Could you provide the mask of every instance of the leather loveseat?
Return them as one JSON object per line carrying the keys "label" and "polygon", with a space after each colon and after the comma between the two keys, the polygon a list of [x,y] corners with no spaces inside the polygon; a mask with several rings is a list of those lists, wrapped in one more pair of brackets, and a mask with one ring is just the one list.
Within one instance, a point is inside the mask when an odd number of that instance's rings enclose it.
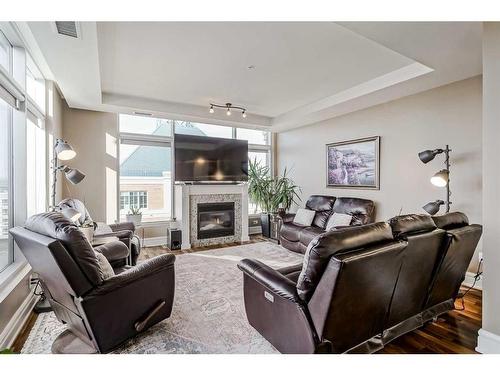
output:
{"label": "leather loveseat", "polygon": [[[123,272],[115,275],[107,275],[94,250],[78,227],[57,211],[35,215],[29,218],[23,227],[16,227],[9,230],[15,241],[39,278],[46,296],[57,318],[67,326],[67,330],[56,339],[58,352],[64,352],[64,343],[72,344],[76,341],[84,344],[75,346],[78,352],[84,348],[85,352],[97,351],[103,353],[109,352],[128,339],[170,316],[172,308],[175,288],[174,269],[175,256],[171,254],[161,255],[147,260],[134,267],[125,267]],[[69,335],[78,339],[68,340]]]}
{"label": "leather loveseat", "polygon": [[481,225],[469,225],[467,217],[461,213],[452,213],[441,216],[433,217],[425,215],[407,215],[396,217],[387,222],[381,222],[329,231],[319,235],[311,242],[301,264],[276,270],[256,260],[244,259],[237,265],[244,273],[244,296],[246,313],[250,324],[282,353],[371,353],[381,349],[388,342],[422,325],[427,321],[453,308],[454,302],[482,232]]}
{"label": "leather loveseat", "polygon": [[338,197],[322,195],[311,195],[306,203],[305,208],[316,212],[311,226],[302,226],[293,222],[295,214],[286,214],[283,218],[283,223],[280,233],[280,242],[282,246],[294,252],[305,253],[307,247],[313,238],[325,232],[326,225],[330,216],[334,213],[339,213],[351,215],[353,217],[350,225],[362,225],[372,223],[375,218],[375,207],[373,201],[359,198]]}

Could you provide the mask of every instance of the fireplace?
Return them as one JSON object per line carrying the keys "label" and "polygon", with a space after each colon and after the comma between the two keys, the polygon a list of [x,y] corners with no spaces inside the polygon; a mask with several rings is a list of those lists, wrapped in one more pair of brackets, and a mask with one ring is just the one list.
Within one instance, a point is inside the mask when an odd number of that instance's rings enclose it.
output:
{"label": "fireplace", "polygon": [[197,210],[198,211],[197,218],[197,239],[205,239],[229,236],[233,236],[235,233],[235,211],[234,202],[221,202],[219,203],[197,203]]}

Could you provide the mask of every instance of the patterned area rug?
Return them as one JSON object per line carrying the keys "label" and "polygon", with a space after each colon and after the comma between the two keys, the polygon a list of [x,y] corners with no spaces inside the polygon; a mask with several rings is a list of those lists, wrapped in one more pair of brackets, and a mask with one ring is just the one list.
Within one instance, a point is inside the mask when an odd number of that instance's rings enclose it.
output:
{"label": "patterned area rug", "polygon": [[[130,340],[113,353],[277,353],[276,349],[255,331],[247,322],[243,299],[243,276],[236,263],[245,258],[257,259],[276,269],[302,262],[302,256],[291,252],[278,245],[268,242],[260,242],[245,245],[178,255],[175,262],[176,280],[175,298],[171,317]],[[52,342],[66,327],[55,318],[53,313],[40,314],[22,349],[22,353],[50,353]]]}

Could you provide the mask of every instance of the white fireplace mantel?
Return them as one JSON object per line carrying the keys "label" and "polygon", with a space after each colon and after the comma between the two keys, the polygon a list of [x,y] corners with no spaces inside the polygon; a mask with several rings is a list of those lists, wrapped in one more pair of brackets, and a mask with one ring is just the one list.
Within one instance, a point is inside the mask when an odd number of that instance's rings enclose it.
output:
{"label": "white fireplace mantel", "polygon": [[[241,196],[239,213],[235,211],[235,215],[239,215],[239,220],[235,220],[235,224],[238,223],[242,228],[235,228],[236,235],[233,242],[249,241],[248,228],[248,184],[222,184],[218,185],[214,184],[186,185],[180,184],[175,185],[175,211],[176,219],[179,223],[179,227],[182,231],[182,243],[181,248],[185,250],[192,247],[193,237],[191,233],[192,229],[192,220],[193,210],[190,206],[192,201],[191,196],[200,196],[201,200],[204,196],[208,200],[213,201],[213,195],[227,195],[228,197],[236,195]],[[219,243],[215,237],[214,239],[211,239],[211,244],[220,243],[225,243],[221,240]],[[228,201],[226,198],[224,201]]]}

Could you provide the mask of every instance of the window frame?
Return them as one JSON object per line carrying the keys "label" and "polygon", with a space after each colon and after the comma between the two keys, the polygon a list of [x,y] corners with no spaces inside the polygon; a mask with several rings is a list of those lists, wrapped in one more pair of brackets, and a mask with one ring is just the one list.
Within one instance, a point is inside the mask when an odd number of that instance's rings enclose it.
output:
{"label": "window frame", "polygon": [[[120,191],[120,210],[122,210],[121,205],[122,192],[123,193],[127,193],[128,195],[128,207],[130,210],[130,203],[131,199],[130,199],[134,193],[137,193],[137,199],[139,207],[137,208],[142,209],[148,209],[148,192],[144,190],[140,190],[134,191],[128,190],[130,191]],[[143,208],[141,205],[141,193],[143,193],[142,197],[143,197],[145,201],[145,205]],[[122,209],[125,209],[125,205],[124,203],[124,208]]]}
{"label": "window frame", "polygon": [[[14,170],[14,138],[13,125],[14,119],[13,112],[16,108],[12,108],[6,101],[5,105],[9,108],[8,112],[7,129],[7,155],[8,161],[7,165],[8,173],[7,171],[8,181],[7,187],[8,201],[8,216],[7,220],[8,226],[8,230],[14,226]],[[11,266],[15,261],[15,252],[13,239],[11,235],[7,234],[8,239],[7,262],[5,266],[0,268],[0,275]]]}

